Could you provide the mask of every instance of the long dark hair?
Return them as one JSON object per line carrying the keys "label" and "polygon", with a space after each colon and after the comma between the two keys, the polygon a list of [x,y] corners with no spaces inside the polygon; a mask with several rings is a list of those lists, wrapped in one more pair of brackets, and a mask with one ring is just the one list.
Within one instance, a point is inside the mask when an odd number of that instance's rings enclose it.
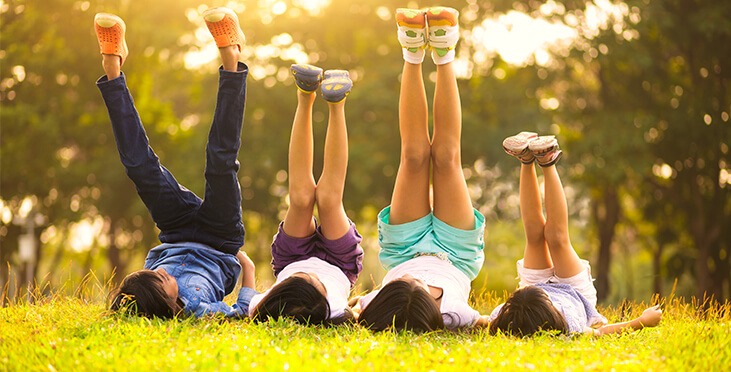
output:
{"label": "long dark hair", "polygon": [[283,317],[291,318],[301,324],[324,324],[330,315],[330,307],[326,297],[313,285],[305,279],[300,277],[291,276],[274,286],[264,298],[259,303],[256,307],[251,317],[256,321],[263,322],[268,320],[269,318],[276,319]]}
{"label": "long dark hair", "polygon": [[562,334],[568,334],[568,325],[565,319],[552,303],[546,292],[539,288],[534,286],[528,286],[517,290],[511,294],[490,325],[490,333],[495,335],[498,331],[519,337],[530,336],[539,331],[558,331]]}
{"label": "long dark hair", "polygon": [[150,318],[156,317],[166,319],[173,318],[182,312],[182,307],[178,301],[178,298],[171,298],[167,295],[162,286],[162,281],[158,275],[153,271],[144,269],[134,272],[125,277],[120,286],[111,293],[110,297],[111,299],[110,310],[117,312],[123,312],[129,314],[142,316]]}
{"label": "long dark hair", "polygon": [[445,325],[437,301],[422,287],[413,281],[395,280],[383,286],[379,292],[363,310],[358,319],[360,324],[374,331],[380,331],[391,329],[396,331],[409,330],[416,332],[426,332],[444,329]]}

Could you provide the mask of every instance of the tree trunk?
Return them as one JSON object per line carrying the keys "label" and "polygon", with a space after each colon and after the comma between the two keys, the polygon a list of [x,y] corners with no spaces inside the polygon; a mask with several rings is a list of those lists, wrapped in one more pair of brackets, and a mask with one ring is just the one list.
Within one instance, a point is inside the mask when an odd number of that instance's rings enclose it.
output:
{"label": "tree trunk", "polygon": [[724,301],[723,285],[730,279],[726,278],[718,275],[728,270],[724,267],[721,251],[722,226],[720,225],[724,220],[724,200],[719,200],[719,196],[725,194],[718,189],[713,198],[705,199],[695,183],[691,183],[692,195],[690,213],[690,232],[696,246],[697,252],[696,266],[697,288],[696,296],[700,299],[713,299],[717,301]]}
{"label": "tree trunk", "polygon": [[600,198],[594,201],[593,213],[599,231],[599,249],[598,260],[596,266],[596,279],[595,283],[597,290],[597,298],[600,302],[606,300],[610,292],[609,274],[611,263],[611,247],[615,233],[615,229],[620,217],[621,210],[618,197],[617,192],[614,188],[608,187],[603,190]]}
{"label": "tree trunk", "polygon": [[658,239],[658,244],[657,248],[653,253],[652,269],[653,271],[653,293],[660,296],[662,295],[662,282],[661,275],[662,255],[664,248],[665,244],[662,240]]}
{"label": "tree trunk", "polygon": [[113,218],[110,223],[110,244],[107,253],[111,269],[114,275],[111,279],[112,284],[116,286],[120,284],[123,277],[126,269],[126,265],[123,261],[121,257],[121,251],[116,242],[115,233],[117,224],[115,219]]}

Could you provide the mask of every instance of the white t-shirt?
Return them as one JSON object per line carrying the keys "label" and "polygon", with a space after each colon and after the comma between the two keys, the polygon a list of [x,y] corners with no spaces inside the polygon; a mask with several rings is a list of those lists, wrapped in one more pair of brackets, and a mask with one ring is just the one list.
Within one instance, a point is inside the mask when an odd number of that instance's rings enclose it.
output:
{"label": "white t-shirt", "polygon": [[[407,274],[423,281],[429,286],[441,288],[443,292],[440,308],[446,328],[450,329],[473,326],[480,317],[479,313],[468,305],[469,296],[471,285],[469,278],[462,272],[450,263],[434,256],[420,256],[398,265],[388,272],[382,282],[382,287],[392,281],[400,278]],[[378,289],[359,299],[361,309],[365,309],[373,298],[379,293]]]}
{"label": "white t-shirt", "polygon": [[[345,312],[351,287],[350,282],[341,269],[318,258],[312,257],[306,260],[298,261],[290,264],[283,269],[276,278],[275,286],[292,275],[299,272],[312,273],[316,274],[326,289],[327,293],[327,298],[330,308],[330,319],[336,318],[342,316]],[[253,315],[255,309],[259,303],[269,292],[271,288],[263,293],[255,295],[251,300],[249,308],[249,316]]]}

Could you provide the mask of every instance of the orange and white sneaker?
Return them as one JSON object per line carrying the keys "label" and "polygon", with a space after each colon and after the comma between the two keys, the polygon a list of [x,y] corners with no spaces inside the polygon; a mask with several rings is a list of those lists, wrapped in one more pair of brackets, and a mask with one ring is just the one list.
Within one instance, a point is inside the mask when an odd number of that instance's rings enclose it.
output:
{"label": "orange and white sneaker", "polygon": [[396,11],[397,30],[398,40],[402,47],[404,59],[409,63],[418,64],[422,63],[425,55],[426,39],[426,19],[424,11],[418,9],[398,8]]}
{"label": "orange and white sneaker", "polygon": [[129,53],[125,38],[126,26],[123,20],[119,17],[115,15],[107,13],[96,13],[94,20],[95,30],[98,41],[101,54],[115,55],[120,57],[120,66],[124,63]]}
{"label": "orange and white sneaker", "polygon": [[238,17],[234,11],[225,7],[216,7],[204,11],[202,15],[210,32],[214,38],[217,47],[221,48],[233,45],[237,45],[241,51],[245,43],[245,36],[239,24]]}
{"label": "orange and white sneaker", "polygon": [[426,16],[428,31],[428,36],[427,41],[432,50],[432,58],[437,65],[445,64],[453,61],[455,57],[455,52],[454,50],[459,39],[459,27],[458,22],[459,12],[455,9],[447,7],[431,7],[426,10]]}

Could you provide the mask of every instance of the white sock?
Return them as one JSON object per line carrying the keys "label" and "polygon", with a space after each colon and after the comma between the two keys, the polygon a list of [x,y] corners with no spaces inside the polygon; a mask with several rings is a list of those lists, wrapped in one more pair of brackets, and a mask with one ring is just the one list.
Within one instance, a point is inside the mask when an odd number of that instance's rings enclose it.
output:
{"label": "white sock", "polygon": [[425,49],[421,48],[417,49],[415,53],[403,47],[402,52],[404,60],[412,64],[419,64],[423,63],[425,56]]}
{"label": "white sock", "polygon": [[431,54],[433,62],[438,65],[445,64],[454,61],[455,57],[455,50],[456,45],[459,40],[459,26],[437,26],[429,29],[429,45],[432,49]]}
{"label": "white sock", "polygon": [[454,49],[449,50],[444,56],[440,56],[437,51],[438,50],[432,49],[431,51],[431,55],[433,62],[437,65],[441,65],[449,63],[454,61],[455,59],[456,54]]}
{"label": "white sock", "polygon": [[404,60],[413,64],[418,64],[422,63],[425,57],[425,52],[424,48],[426,44],[426,29],[421,29],[408,27],[398,26],[397,34],[399,42],[402,47]]}

